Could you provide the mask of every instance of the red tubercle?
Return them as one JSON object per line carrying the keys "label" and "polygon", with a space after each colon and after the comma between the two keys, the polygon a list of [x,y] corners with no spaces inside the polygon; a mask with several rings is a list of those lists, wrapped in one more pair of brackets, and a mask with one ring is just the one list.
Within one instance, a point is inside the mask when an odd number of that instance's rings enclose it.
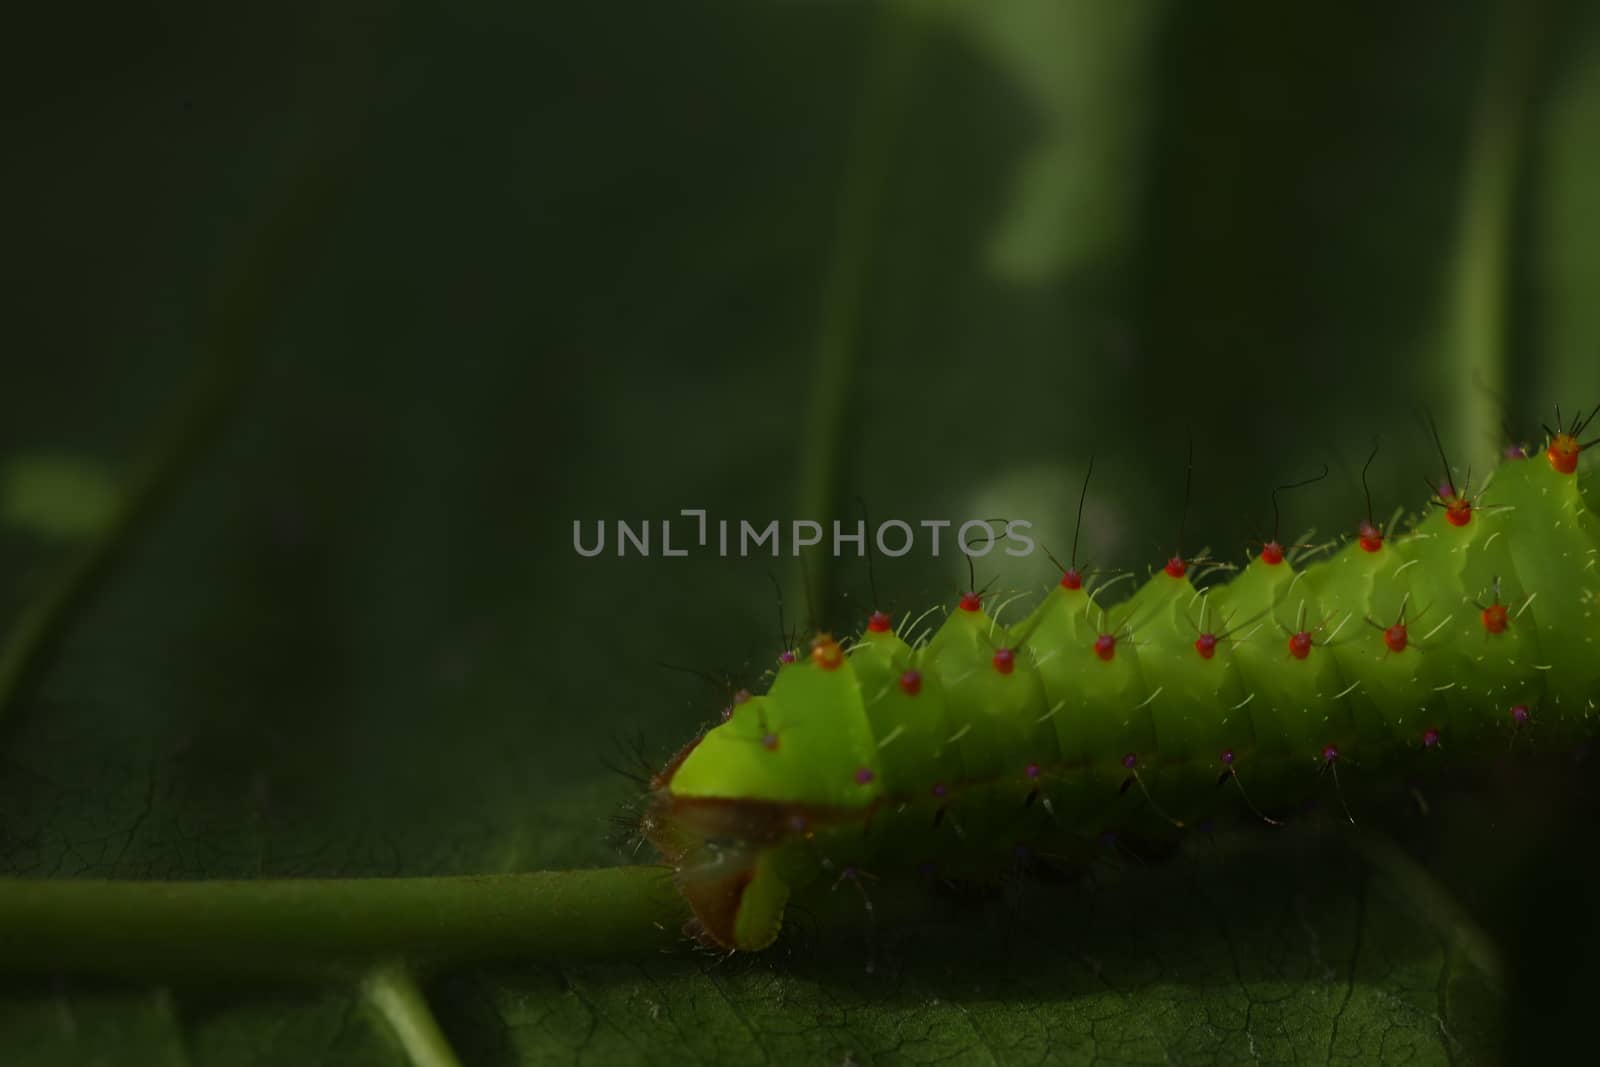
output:
{"label": "red tubercle", "polygon": [[1576,472],[1582,447],[1574,435],[1566,433],[1560,433],[1555,435],[1546,451],[1546,457],[1552,468],[1559,473],[1570,475]]}
{"label": "red tubercle", "polygon": [[1236,759],[1235,751],[1231,749],[1223,749],[1219,756],[1219,762],[1226,768],[1231,769]]}
{"label": "red tubercle", "polygon": [[1131,771],[1137,768],[1138,762],[1138,758],[1136,753],[1128,752],[1122,758],[1121,763],[1124,768]]}
{"label": "red tubercle", "polygon": [[1030,763],[1025,766],[1024,771],[1025,777],[1031,781],[1036,780],[1040,777],[1042,770],[1038,763]]}
{"label": "red tubercle", "polygon": [[1074,591],[1082,589],[1083,585],[1083,576],[1076,568],[1070,568],[1064,571],[1059,585],[1063,588]]}
{"label": "red tubercle", "polygon": [[1510,619],[1508,608],[1504,604],[1496,603],[1483,609],[1481,613],[1481,619],[1483,627],[1489,634],[1501,634],[1507,629]]}
{"label": "red tubercle", "polygon": [[1002,648],[995,651],[992,658],[994,669],[1002,675],[1009,675],[1013,672],[1015,664],[1015,654],[1013,650],[1008,648]]}
{"label": "red tubercle", "polygon": [[902,674],[899,680],[899,686],[904,693],[909,696],[915,696],[919,694],[922,687],[922,674],[916,670],[908,670]]}
{"label": "red tubercle", "polygon": [[1181,579],[1185,577],[1188,567],[1188,563],[1181,556],[1175,555],[1168,559],[1163,569],[1165,574],[1174,579]]}
{"label": "red tubercle", "polygon": [[1321,758],[1325,764],[1331,764],[1340,759],[1340,752],[1336,745],[1328,744],[1321,749]]}
{"label": "red tubercle", "polygon": [[1288,648],[1290,653],[1295,659],[1302,660],[1306,659],[1313,646],[1312,635],[1307,631],[1302,630],[1292,634],[1288,641]]}
{"label": "red tubercle", "polygon": [[1209,660],[1214,656],[1218,640],[1214,634],[1208,633],[1202,633],[1196,639],[1194,643],[1195,650],[1201,658]]}
{"label": "red tubercle", "polygon": [[1510,715],[1516,727],[1520,729],[1530,721],[1531,717],[1531,710],[1526,704],[1516,704],[1510,710]]}
{"label": "red tubercle", "polygon": [[1093,644],[1093,652],[1103,661],[1110,661],[1115,657],[1116,637],[1111,634],[1099,634]]}
{"label": "red tubercle", "polygon": [[1397,653],[1404,651],[1408,644],[1408,637],[1406,625],[1397,623],[1383,630],[1383,640],[1389,651]]}
{"label": "red tubercle", "polygon": [[1428,728],[1423,731],[1422,736],[1422,744],[1425,749],[1431,749],[1438,746],[1440,739],[1440,733],[1438,729],[1434,728]]}
{"label": "red tubercle", "polygon": [[1362,550],[1368,553],[1376,553],[1383,547],[1384,539],[1380,530],[1371,521],[1363,521],[1358,528],[1358,542]]}
{"label": "red tubercle", "polygon": [[1444,498],[1445,516],[1448,523],[1457,527],[1464,527],[1471,521],[1472,513],[1472,503],[1461,494],[1457,493]]}
{"label": "red tubercle", "polygon": [[1269,541],[1263,545],[1260,558],[1264,564],[1275,566],[1281,564],[1284,560],[1284,549],[1281,543],[1274,541]]}
{"label": "red tubercle", "polygon": [[886,633],[892,631],[892,621],[888,615],[881,611],[875,611],[869,616],[868,625],[868,630],[873,633]]}
{"label": "red tubercle", "polygon": [[977,612],[981,610],[982,606],[982,600],[980,595],[975,592],[968,592],[963,594],[960,600],[959,605],[960,610],[967,612]]}
{"label": "red tubercle", "polygon": [[820,634],[812,643],[811,655],[814,663],[823,670],[835,670],[842,664],[844,656],[843,651],[839,644],[829,634]]}

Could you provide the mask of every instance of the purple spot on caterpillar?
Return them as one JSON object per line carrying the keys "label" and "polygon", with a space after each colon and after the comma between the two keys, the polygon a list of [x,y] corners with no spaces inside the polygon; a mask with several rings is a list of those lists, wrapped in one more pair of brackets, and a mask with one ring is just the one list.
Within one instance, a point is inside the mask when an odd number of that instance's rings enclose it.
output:
{"label": "purple spot on caterpillar", "polygon": [[1025,776],[1031,780],[1035,780],[1040,776],[1041,770],[1040,766],[1036,763],[1029,763],[1025,768]]}
{"label": "purple spot on caterpillar", "polygon": [[786,650],[780,654],[779,659],[780,664],[787,665],[791,665],[795,663],[797,658],[794,650]]}
{"label": "purple spot on caterpillar", "polygon": [[1130,752],[1123,756],[1121,762],[1123,767],[1130,770],[1134,769],[1137,765],[1138,760],[1136,754]]}
{"label": "purple spot on caterpillar", "polygon": [[871,783],[874,779],[874,773],[869,769],[864,767],[858,769],[855,773],[855,781],[862,786]]}
{"label": "purple spot on caterpillar", "polygon": [[732,718],[733,707],[731,706],[725,706],[721,709],[720,714],[721,720],[725,722]]}
{"label": "purple spot on caterpillar", "polygon": [[1231,768],[1236,758],[1233,749],[1226,749],[1221,752],[1219,759],[1223,766]]}
{"label": "purple spot on caterpillar", "polygon": [[1437,729],[1429,728],[1424,731],[1422,735],[1422,742],[1425,749],[1430,749],[1438,745],[1440,738],[1440,734]]}
{"label": "purple spot on caterpillar", "polygon": [[935,783],[932,787],[932,795],[936,798],[944,798],[948,792],[948,787],[943,783]]}
{"label": "purple spot on caterpillar", "polygon": [[752,699],[752,695],[748,689],[740,689],[734,693],[732,700],[734,706],[742,705]]}
{"label": "purple spot on caterpillar", "polygon": [[764,748],[769,751],[777,751],[779,744],[779,737],[774,733],[769,731],[762,736],[761,743]]}
{"label": "purple spot on caterpillar", "polygon": [[1334,745],[1330,744],[1323,747],[1321,751],[1321,758],[1325,763],[1330,764],[1336,761],[1341,757],[1338,748]]}
{"label": "purple spot on caterpillar", "polygon": [[1529,458],[1530,453],[1526,445],[1513,443],[1506,446],[1503,452],[1503,458],[1510,460],[1517,460]]}
{"label": "purple spot on caterpillar", "polygon": [[1531,717],[1531,712],[1527,705],[1519,704],[1514,706],[1510,710],[1510,714],[1516,725],[1519,728],[1527,724]]}

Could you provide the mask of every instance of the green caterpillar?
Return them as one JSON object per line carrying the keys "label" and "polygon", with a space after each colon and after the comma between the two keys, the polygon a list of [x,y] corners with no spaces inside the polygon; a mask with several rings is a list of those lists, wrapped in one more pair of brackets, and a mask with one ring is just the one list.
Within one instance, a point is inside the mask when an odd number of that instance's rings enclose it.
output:
{"label": "green caterpillar", "polygon": [[1439,767],[1481,766],[1525,737],[1547,747],[1586,741],[1600,706],[1600,515],[1586,506],[1577,474],[1583,421],[1551,434],[1544,461],[1508,459],[1474,499],[1447,476],[1426,518],[1391,538],[1369,520],[1333,555],[1300,569],[1270,540],[1230,582],[1197,588],[1190,561],[1174,558],[1120,605],[1103,606],[1075,565],[1021,623],[1003,627],[970,592],[930,637],[909,643],[880,612],[848,647],[820,634],[805,661],[788,654],[765,695],[739,694],[722,722],[684,747],[652,781],[642,831],[671,865],[703,940],[726,949],[757,950],[776,939],[788,898],[833,871],[918,871],[981,878],[1022,850],[1090,848],[1101,831],[1119,827],[1159,833],[1231,813],[1261,820],[1300,803],[1348,764],[1369,782]]}

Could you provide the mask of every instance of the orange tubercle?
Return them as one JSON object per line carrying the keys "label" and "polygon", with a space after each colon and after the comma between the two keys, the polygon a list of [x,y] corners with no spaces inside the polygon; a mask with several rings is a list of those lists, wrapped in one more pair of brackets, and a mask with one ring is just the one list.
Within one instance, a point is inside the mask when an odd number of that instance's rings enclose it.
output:
{"label": "orange tubercle", "polygon": [[820,634],[813,640],[811,652],[813,662],[819,667],[825,670],[833,670],[839,667],[843,661],[843,652],[838,642],[828,634]]}
{"label": "orange tubercle", "polygon": [[1546,451],[1546,457],[1553,469],[1562,474],[1574,474],[1577,468],[1581,447],[1576,437],[1567,433],[1556,434]]}

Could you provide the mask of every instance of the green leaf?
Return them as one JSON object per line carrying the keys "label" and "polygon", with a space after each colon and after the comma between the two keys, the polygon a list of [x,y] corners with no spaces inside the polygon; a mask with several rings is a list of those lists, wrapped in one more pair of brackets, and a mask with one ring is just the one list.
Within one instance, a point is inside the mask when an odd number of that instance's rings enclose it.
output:
{"label": "green leaf", "polygon": [[[145,880],[420,878],[578,869],[649,860],[611,840],[638,789],[610,771],[637,735],[655,766],[711,718],[726,695],[663,662],[753,682],[781,642],[769,570],[783,576],[789,626],[812,614],[789,558],[577,558],[572,520],[824,518],[863,496],[875,518],[1029,517],[1058,556],[1070,545],[1082,464],[1097,456],[1081,551],[1099,567],[1145,567],[1179,530],[1186,440],[1199,460],[1184,535],[1226,556],[1269,517],[1266,489],[1329,457],[1336,476],[1295,501],[1295,523],[1342,531],[1363,506],[1356,473],[1376,431],[1386,439],[1371,485],[1381,513],[1406,502],[1433,458],[1410,420],[1418,404],[1449,404],[1461,385],[1425,354],[1444,331],[1465,161],[1496,13],[1479,4],[1446,25],[1419,12],[1285,12],[1278,6],[927,3],[646,5],[628,15],[504,4],[220,25],[198,6],[159,26],[131,20],[21,76],[50,96],[15,133],[17,303],[4,392],[5,455],[75,457],[9,481],[0,558],[17,669],[0,691],[0,873],[15,878]],[[102,952],[81,936],[50,977],[13,942],[0,1026],[8,1063],[1083,1062],[1486,1062],[1537,1045],[1545,1003],[1581,1021],[1587,903],[1571,842],[1590,830],[1591,788],[1555,776],[1383,826],[1429,867],[1303,829],[1211,845],[1154,867],[1110,855],[1081,886],[1025,883],[950,900],[874,885],[875,926],[843,886],[767,957],[718,960],[688,949],[551,961],[534,944],[491,966],[464,952],[411,987],[409,934],[315,984],[273,973],[313,923],[237,948],[226,925],[140,947],[137,910]],[[1508,373],[1518,424],[1592,378],[1593,243],[1584,237],[1594,20],[1570,5],[1548,13],[1561,58],[1539,72],[1525,129],[1538,131],[1509,226],[1512,337],[1534,340]],[[969,577],[948,554],[833,565],[818,623],[855,626],[875,594],[898,611],[944,602]],[[236,406],[182,383],[211,367],[238,386]],[[1022,590],[1051,577],[1017,563],[997,580]],[[1560,891],[1544,910],[1524,890],[1533,869]],[[1500,977],[1479,924],[1510,961]]]}
{"label": "green leaf", "polygon": [[[446,981],[439,990],[440,1009],[467,1062],[522,1063],[564,1059],[575,1046],[605,1062],[934,1063],[1292,1061],[1309,1053],[1352,1062],[1481,1062],[1495,1040],[1497,985],[1470,956],[1467,943],[1334,843],[1328,856],[1268,859],[1257,850],[1219,864],[1217,855],[1085,895],[1020,886],[1025,898],[983,907],[966,901],[962,920],[918,924],[885,939],[874,966],[865,947],[798,936],[786,954],[752,961],[659,960],[504,971]],[[1259,877],[1241,882],[1235,861],[1252,864]]]}

